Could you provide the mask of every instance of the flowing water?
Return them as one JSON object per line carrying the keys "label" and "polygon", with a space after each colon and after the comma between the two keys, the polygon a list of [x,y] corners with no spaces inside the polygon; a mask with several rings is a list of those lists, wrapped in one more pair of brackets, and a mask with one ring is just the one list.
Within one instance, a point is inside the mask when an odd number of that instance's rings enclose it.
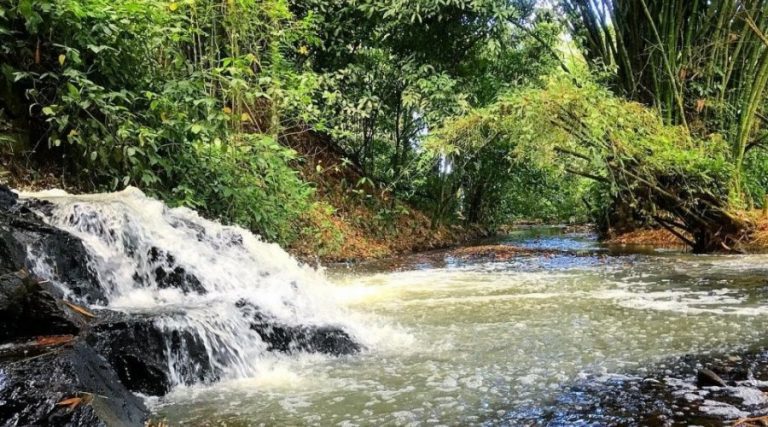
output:
{"label": "flowing water", "polygon": [[173,421],[185,421],[194,425],[513,425],[534,419],[545,410],[558,410],[552,402],[568,385],[585,378],[607,379],[617,375],[641,374],[651,365],[672,356],[690,353],[729,351],[762,343],[768,320],[768,258],[764,256],[696,256],[674,252],[642,255],[608,253],[588,235],[568,235],[519,240],[523,245],[571,251],[566,254],[524,258],[498,263],[465,263],[440,254],[412,259],[390,271],[392,265],[344,269],[329,272],[334,300],[351,311],[365,313],[399,332],[360,355],[338,359],[309,356],[275,358],[265,365],[261,375],[204,387],[180,388],[163,400],[159,411]]}
{"label": "flowing water", "polygon": [[[169,209],[133,189],[110,195],[70,196],[57,193],[33,194],[56,204],[50,221],[82,238],[93,257],[93,265],[108,292],[108,307],[129,312],[155,313],[168,329],[191,328],[207,339],[209,353],[215,354],[225,375],[213,384],[177,385],[167,397],[148,399],[157,413],[177,425],[428,425],[513,424],[556,409],[563,390],[580,381],[639,375],[671,357],[692,353],[727,352],[765,344],[763,332],[768,324],[768,256],[697,256],[676,251],[615,252],[600,245],[589,234],[547,233],[535,230],[505,237],[501,242],[550,249],[554,252],[496,262],[466,262],[441,251],[386,263],[332,268],[323,273],[299,266],[277,246],[264,243],[243,230],[208,222],[187,209]],[[289,324],[338,324],[366,348],[353,356],[283,355],[268,352],[232,304],[245,297]],[[198,276],[206,292],[198,295],[159,287],[150,276],[139,274],[157,266],[148,255],[155,246],[173,254],[175,263]]]}

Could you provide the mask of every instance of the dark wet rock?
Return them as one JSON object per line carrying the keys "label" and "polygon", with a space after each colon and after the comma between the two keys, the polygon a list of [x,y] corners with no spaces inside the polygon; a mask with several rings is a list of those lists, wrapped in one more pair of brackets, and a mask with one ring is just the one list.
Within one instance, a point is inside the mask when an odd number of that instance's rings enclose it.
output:
{"label": "dark wet rock", "polygon": [[358,353],[361,349],[360,345],[351,338],[349,334],[340,328],[333,326],[310,326],[302,325],[294,326],[283,323],[266,314],[260,309],[247,301],[241,300],[236,304],[251,321],[251,329],[255,331],[268,346],[268,351],[275,351],[287,353],[303,352],[328,354],[338,356]]}
{"label": "dark wet rock", "polygon": [[149,395],[163,395],[169,391],[172,384],[169,377],[167,361],[163,356],[164,350],[163,345],[164,341],[162,333],[149,325],[138,322],[124,321],[95,326],[86,337],[87,342],[106,358],[115,370],[122,383],[131,391],[143,393]]}
{"label": "dark wet rock", "polygon": [[[764,416],[768,411],[768,350],[759,348],[735,355],[688,355],[677,358],[672,358],[645,369],[646,374],[642,376],[627,372],[622,375],[595,376],[577,381],[546,404],[533,407],[523,407],[508,411],[503,417],[503,422],[495,418],[489,419],[486,424],[566,426],[571,425],[660,426],[683,425],[716,426],[732,423],[738,418]],[[717,386],[698,387],[699,372],[707,370],[718,378]],[[752,372],[748,379],[741,380],[744,371]],[[708,375],[708,384],[717,381]]]}
{"label": "dark wet rock", "polygon": [[20,242],[24,243],[31,247],[33,252],[45,256],[52,270],[56,272],[56,280],[65,285],[77,299],[89,304],[105,304],[107,300],[104,293],[95,275],[90,269],[87,262],[88,256],[82,242],[68,233],[52,228],[40,228],[39,231],[26,233],[18,232],[14,234]]}
{"label": "dark wet rock", "polygon": [[22,273],[0,275],[0,341],[43,335],[68,334],[76,334],[84,321],[80,318],[54,296],[56,289],[48,283],[41,283],[32,277],[26,276]]}
{"label": "dark wet rock", "polygon": [[19,202],[14,194],[6,187],[0,185],[0,249],[0,274],[5,274],[25,268],[31,269],[35,262],[27,256],[27,248],[38,257],[45,258],[51,270],[56,272],[58,281],[67,286],[74,296],[87,303],[106,303],[106,298],[96,276],[88,266],[88,255],[82,242],[71,234],[46,224],[27,205],[35,205],[34,201]]}
{"label": "dark wet rock", "polygon": [[161,267],[157,267],[155,270],[155,277],[158,287],[165,289],[168,288],[181,289],[184,293],[195,292],[201,294],[205,294],[207,291],[197,277],[189,273],[182,267],[177,266],[172,269],[168,269]]}
{"label": "dark wet rock", "polygon": [[24,207],[46,217],[50,217],[53,213],[55,205],[49,201],[36,199],[26,199],[22,203]]}
{"label": "dark wet rock", "polygon": [[[107,362],[92,349],[82,343],[75,343],[71,346],[56,348],[46,353],[0,366],[0,425],[83,426],[143,426],[149,412],[141,400],[122,385]],[[82,397],[84,402],[71,409],[57,403],[73,397]]]}
{"label": "dark wet rock", "polygon": [[727,385],[720,376],[711,370],[706,368],[698,369],[697,376],[696,386],[700,387],[711,387],[715,386],[720,387],[726,387]]}
{"label": "dark wet rock", "polygon": [[7,210],[14,206],[17,202],[18,197],[7,185],[0,184],[0,210]]}
{"label": "dark wet rock", "polygon": [[19,270],[25,265],[26,253],[25,248],[15,239],[11,233],[11,228],[6,224],[0,223],[0,274],[8,274]]}
{"label": "dark wet rock", "polygon": [[196,382],[209,382],[217,379],[218,373],[213,369],[202,340],[192,332],[183,330],[163,331],[151,317],[128,317],[118,313],[110,313],[109,318],[91,327],[86,336],[86,341],[108,360],[115,370],[122,383],[130,390],[148,395],[160,396],[166,394],[173,384],[170,367],[174,359],[186,362],[177,367],[182,382],[189,384]]}
{"label": "dark wet rock", "polygon": [[[88,319],[62,302],[61,291],[49,282],[43,282],[23,272],[0,275],[0,425],[66,425],[141,426],[148,413],[142,402],[133,395],[121,382],[112,367],[89,346],[74,336],[89,327]],[[56,403],[72,397],[81,397],[88,402],[71,409]]]}
{"label": "dark wet rock", "polygon": [[194,292],[201,294],[207,293],[205,288],[196,276],[186,271],[183,267],[176,265],[176,261],[172,254],[155,247],[152,247],[149,252],[149,261],[156,266],[154,269],[155,281],[158,287],[165,289],[169,288],[178,289],[186,293]]}

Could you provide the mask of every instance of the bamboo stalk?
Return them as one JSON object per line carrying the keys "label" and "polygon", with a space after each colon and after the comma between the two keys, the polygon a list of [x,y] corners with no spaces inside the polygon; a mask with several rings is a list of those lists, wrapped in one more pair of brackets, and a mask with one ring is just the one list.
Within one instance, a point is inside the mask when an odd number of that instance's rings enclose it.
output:
{"label": "bamboo stalk", "polygon": [[655,24],[645,0],[640,0],[640,3],[647,18],[660,49],[662,53],[662,59],[669,77],[670,81],[679,110],[680,117],[682,125],[687,129],[689,128],[685,115],[685,110],[681,92],[679,91],[677,83],[677,77],[674,73],[671,66],[668,54],[665,49]]}

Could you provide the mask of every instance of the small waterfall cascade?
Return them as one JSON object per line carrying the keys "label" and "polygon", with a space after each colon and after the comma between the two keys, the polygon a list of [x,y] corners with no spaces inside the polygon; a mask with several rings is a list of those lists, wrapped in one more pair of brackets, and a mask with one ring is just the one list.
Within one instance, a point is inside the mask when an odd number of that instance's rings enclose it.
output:
{"label": "small waterfall cascade", "polygon": [[70,233],[82,241],[88,253],[88,268],[97,279],[103,298],[85,298],[71,293],[46,260],[45,253],[30,253],[35,274],[56,284],[73,300],[93,309],[122,313],[133,318],[148,319],[165,340],[168,368],[173,385],[206,379],[206,373],[214,372],[216,378],[254,376],[258,362],[270,348],[289,349],[294,343],[290,340],[313,340],[319,347],[341,334],[358,343],[362,325],[355,324],[334,299],[334,293],[322,272],[300,264],[276,244],[267,243],[244,229],[207,220],[188,208],[171,208],[131,187],[121,192],[84,195],[71,195],[60,190],[20,194],[21,200],[38,201],[29,205],[46,223]]}

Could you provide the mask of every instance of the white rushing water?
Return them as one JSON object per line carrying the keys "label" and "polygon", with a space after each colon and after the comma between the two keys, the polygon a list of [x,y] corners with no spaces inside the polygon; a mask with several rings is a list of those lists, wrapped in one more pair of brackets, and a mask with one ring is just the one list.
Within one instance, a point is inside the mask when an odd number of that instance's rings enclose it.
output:
{"label": "white rushing water", "polygon": [[[54,210],[42,217],[48,222],[81,238],[90,256],[89,266],[97,276],[107,298],[106,308],[126,312],[152,315],[156,325],[166,331],[187,330],[202,338],[210,361],[225,378],[247,378],[258,374],[265,359],[270,358],[259,335],[250,328],[249,320],[235,304],[239,301],[248,301],[281,323],[289,325],[335,325],[341,327],[365,346],[375,346],[378,339],[386,339],[387,329],[365,324],[368,320],[341,307],[323,272],[300,264],[276,244],[267,243],[242,228],[223,225],[200,217],[194,211],[184,208],[169,208],[162,203],[146,196],[135,187],[120,192],[85,195],[71,195],[59,190],[21,194],[21,198],[33,198],[51,202]],[[199,280],[192,283],[199,289],[186,292],[163,284],[158,278],[183,277],[186,272]],[[31,254],[36,260],[35,273],[55,282],[56,276],[47,265],[45,256]],[[182,383],[179,372],[188,361],[183,354],[177,354],[171,370],[177,383]]]}

